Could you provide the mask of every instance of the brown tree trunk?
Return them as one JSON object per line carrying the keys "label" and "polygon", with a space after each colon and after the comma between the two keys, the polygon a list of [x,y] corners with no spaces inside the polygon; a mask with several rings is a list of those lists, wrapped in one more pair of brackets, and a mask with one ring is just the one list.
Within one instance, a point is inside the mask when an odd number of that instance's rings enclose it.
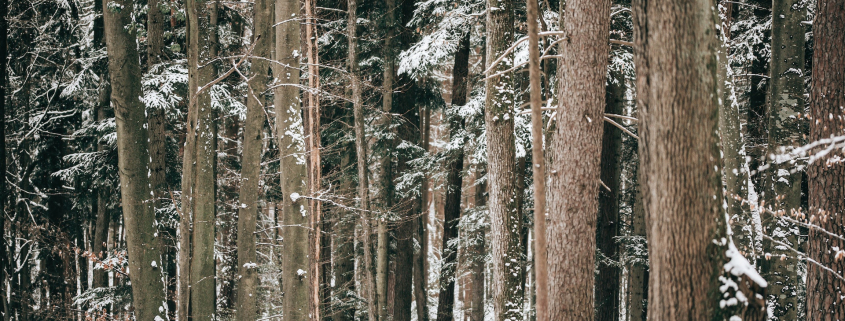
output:
{"label": "brown tree trunk", "polygon": [[721,186],[717,128],[718,112],[715,14],[712,0],[659,2],[641,0],[635,3],[635,51],[638,79],[638,91],[640,178],[649,239],[649,267],[648,319],[656,321],[669,320],[707,320],[722,319],[729,310],[718,307],[720,296],[718,276],[722,275],[725,247],[713,241],[726,239],[724,214],[721,210]]}
{"label": "brown tree trunk", "polygon": [[[430,182],[430,177],[426,174],[423,178],[421,184],[421,201],[420,216],[416,220],[416,237],[420,245],[420,250],[414,253],[414,299],[416,303],[417,316],[417,320],[422,321],[428,320],[428,307],[427,282],[428,266],[427,262],[428,250],[428,238],[427,229],[428,219],[430,212],[430,194],[429,190]],[[425,109],[421,113],[421,131],[422,141],[421,146],[426,153],[429,152],[430,126],[431,111],[429,107],[421,107]]]}
{"label": "brown tree trunk", "polygon": [[[153,320],[157,318],[165,319],[164,309],[159,309],[165,300],[160,263],[161,253],[158,242],[155,238],[156,230],[154,224],[155,218],[148,175],[149,171],[149,152],[147,148],[148,133],[145,127],[145,107],[141,101],[141,73],[134,35],[127,32],[123,27],[131,23],[130,10],[104,10],[105,29],[109,66],[110,83],[114,86],[111,95],[111,103],[115,111],[118,152],[118,164],[120,171],[122,209],[127,228],[127,243],[129,262],[129,274],[132,281],[132,293],[135,317],[140,320]],[[126,8],[131,8],[133,2],[125,0],[110,1],[104,0],[104,7],[109,8],[106,2],[116,4]]]}
{"label": "brown tree trunk", "polygon": [[[813,25],[814,38],[813,71],[810,98],[810,142],[842,134],[845,126],[845,53],[845,4],[841,1],[820,0],[816,7],[816,15]],[[809,237],[808,257],[839,274],[838,276],[812,263],[808,264],[807,287],[807,320],[845,320],[845,304],[841,296],[841,289],[845,287],[845,282],[841,279],[845,264],[841,257],[845,244],[840,238],[835,238],[822,231],[811,229]],[[810,218],[813,223],[813,215],[817,224],[828,232],[838,235],[845,234],[845,183],[845,163],[828,158],[822,158],[817,160],[808,167]],[[834,251],[835,247],[839,248],[839,252]]]}
{"label": "brown tree trunk", "polygon": [[557,116],[549,146],[550,155],[549,203],[550,223],[548,232],[549,296],[549,320],[594,320],[594,276],[596,243],[596,216],[598,212],[598,194],[601,187],[600,174],[601,145],[604,125],[606,66],[609,49],[610,1],[575,1],[566,2],[566,19],[561,15],[562,28],[569,31],[560,49],[563,57],[559,62],[559,75],[566,75],[560,82],[560,92],[568,94],[560,98]]}
{"label": "brown tree trunk", "polygon": [[[513,320],[522,319],[523,290],[522,265],[518,263],[523,251],[522,236],[522,219],[517,208],[516,195],[516,164],[514,122],[514,101],[516,94],[511,73],[486,79],[485,122],[488,152],[489,209],[491,224],[492,296],[495,316],[499,320]],[[514,40],[514,0],[487,0],[486,38],[487,44],[486,52],[487,63],[491,63],[501,56]],[[513,55],[509,54],[489,73],[494,73],[506,70],[513,66]]]}

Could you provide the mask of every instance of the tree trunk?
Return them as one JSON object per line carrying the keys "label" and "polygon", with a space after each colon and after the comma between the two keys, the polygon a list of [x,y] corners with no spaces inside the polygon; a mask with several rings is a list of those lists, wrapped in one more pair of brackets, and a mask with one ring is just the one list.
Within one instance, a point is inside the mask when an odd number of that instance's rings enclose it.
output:
{"label": "tree trunk", "polygon": [[463,177],[462,173],[464,160],[464,141],[463,133],[464,121],[457,110],[460,106],[464,106],[467,100],[470,41],[470,35],[468,31],[461,38],[455,56],[452,84],[452,110],[449,116],[450,135],[452,141],[459,139],[463,141],[455,144],[455,148],[447,158],[447,165],[446,194],[444,216],[444,227],[442,249],[442,256],[440,276],[440,293],[438,297],[438,304],[437,321],[448,321],[453,320],[455,291],[457,247],[452,248],[447,245],[458,237],[458,225],[461,214],[461,194]]}
{"label": "tree trunk", "polygon": [[562,30],[570,30],[560,49],[563,57],[559,62],[559,75],[567,75],[561,78],[559,92],[568,94],[560,98],[557,117],[550,142],[550,166],[549,201],[550,223],[548,232],[549,296],[549,320],[594,320],[594,278],[596,243],[596,222],[601,170],[600,163],[604,121],[607,64],[611,1],[603,0],[598,2],[577,0],[566,2],[566,19],[561,15]]}
{"label": "tree trunk", "polygon": [[[266,89],[269,79],[268,72],[271,64],[266,60],[258,58],[251,61],[251,71],[252,77],[249,83],[249,92],[247,98],[247,113],[244,126],[240,190],[239,194],[237,246],[238,264],[237,308],[236,317],[237,321],[251,321],[256,319],[258,314],[257,296],[258,274],[255,233],[258,211],[259,187],[263,141],[263,130],[265,119],[264,105],[267,101],[262,94]],[[272,25],[274,20],[274,2],[270,0],[256,0],[254,6],[253,34],[252,41],[255,45],[252,54],[257,57],[271,59],[270,52],[273,41]]]}
{"label": "tree trunk", "polygon": [[[611,124],[605,121],[601,146],[600,171],[601,180],[607,188],[602,187],[599,193],[598,204],[597,235],[597,250],[603,255],[602,260],[620,261],[619,250],[616,237],[619,236],[620,225],[619,209],[621,182],[621,162],[620,155],[622,143],[622,131]],[[613,321],[619,319],[619,298],[621,270],[615,265],[608,261],[598,263],[598,272],[596,276],[595,293],[596,321]],[[625,79],[620,70],[611,70],[607,86],[605,112],[612,114],[622,114],[625,97]]]}
{"label": "tree trunk", "polygon": [[[302,11],[304,20],[301,26],[301,35],[303,51],[307,60],[307,67],[308,91],[303,92],[304,124],[306,146],[308,187],[308,195],[316,196],[320,193],[322,173],[320,149],[321,145],[319,91],[320,84],[319,79],[317,33],[316,0],[303,0]],[[309,234],[310,258],[309,270],[311,286],[311,299],[310,305],[312,320],[321,320],[321,310],[322,302],[326,302],[322,293],[325,289],[321,284],[321,266],[322,248],[321,244],[322,236],[322,201],[313,199],[308,201],[309,211],[312,215],[309,222],[311,233]]]}
{"label": "tree trunk", "polygon": [[[769,70],[770,74],[768,99],[768,154],[780,154],[785,148],[802,146],[805,122],[800,116],[805,107],[803,96],[804,90],[803,72],[804,60],[804,27],[801,23],[807,16],[806,9],[800,1],[784,0],[774,0],[772,10],[772,55]],[[797,320],[799,305],[797,292],[800,281],[798,270],[798,259],[791,250],[765,239],[763,251],[775,258],[762,261],[761,268],[763,275],[769,282],[770,302],[774,302],[773,315],[780,320]],[[794,164],[773,162],[771,167],[763,174],[763,198],[768,208],[775,212],[783,211],[787,214],[801,209],[802,187],[802,172],[795,169]],[[786,244],[795,249],[799,248],[799,231],[796,225],[785,220],[771,215],[763,215],[764,231],[770,234],[775,241]]]}
{"label": "tree trunk", "polygon": [[[394,49],[395,43],[396,0],[385,0],[386,10],[384,17],[384,26],[386,30],[383,50],[384,60],[384,66],[382,90],[382,106],[384,114],[383,119],[386,125],[391,122],[393,103],[393,98],[395,71],[395,58]],[[387,305],[388,277],[387,273],[388,265],[388,236],[387,227],[388,219],[384,217],[378,217],[377,230],[378,234],[377,243],[376,286],[378,317],[378,321],[387,321],[388,311]],[[392,160],[388,152],[381,160],[380,185],[383,210],[389,210],[392,203],[392,172],[390,168]],[[391,140],[387,144],[394,145]]]}
{"label": "tree trunk", "polygon": [[[420,247],[419,251],[414,253],[414,266],[413,270],[414,276],[414,299],[416,303],[417,316],[417,320],[422,321],[428,321],[428,307],[427,282],[428,267],[427,263],[428,249],[428,237],[427,230],[428,218],[430,210],[430,194],[429,190],[430,182],[430,177],[425,173],[421,183],[421,201],[420,215],[416,220],[416,237]],[[430,125],[431,111],[429,107],[420,106],[425,109],[421,113],[421,146],[426,153],[429,153]]]}
{"label": "tree trunk", "polygon": [[[485,279],[485,261],[486,254],[485,247],[486,231],[482,227],[477,230],[470,232],[468,236],[471,242],[466,251],[467,255],[471,257],[468,263],[469,279],[468,277],[469,298],[468,303],[464,302],[468,316],[464,317],[469,321],[483,321],[485,309],[484,307]],[[474,207],[481,207],[486,206],[486,202],[484,198],[485,184],[477,180],[483,176],[483,165],[479,165],[473,175],[473,181],[475,182],[473,199],[474,198]]]}
{"label": "tree trunk", "polygon": [[725,200],[728,206],[726,211],[732,223],[731,226],[734,233],[734,239],[741,252],[752,254],[754,250],[754,232],[747,232],[742,227],[752,225],[752,218],[749,212],[743,212],[742,201],[747,199],[748,195],[747,191],[748,173],[745,167],[745,142],[742,136],[739,106],[734,88],[733,74],[728,57],[730,49],[730,22],[732,4],[724,1],[719,6],[720,14],[718,23],[721,27],[718,57],[719,61],[718,88],[721,101],[719,112],[719,130],[721,149],[723,154],[722,161],[725,186]]}
{"label": "tree trunk", "polygon": [[[546,184],[544,144],[543,134],[542,97],[541,72],[539,46],[539,28],[538,24],[539,12],[539,1],[533,0],[527,0],[527,16],[529,44],[529,75],[531,114],[532,128],[531,126],[534,196],[534,247],[533,251],[534,267],[533,273],[535,280],[534,284],[536,296],[535,310],[537,321],[548,321],[548,271],[546,231]],[[531,298],[531,291],[529,291],[529,298]]]}
{"label": "tree trunk", "polygon": [[672,320],[711,320],[724,318],[729,308],[722,310],[718,305],[722,295],[718,288],[723,270],[725,245],[713,241],[726,239],[724,215],[721,211],[721,186],[717,128],[718,112],[715,14],[712,0],[658,2],[641,0],[635,3],[635,49],[638,83],[640,178],[644,209],[647,216],[649,261],[648,319],[653,321]]}
{"label": "tree trunk", "polygon": [[317,277],[309,273],[309,227],[311,220],[307,207],[308,200],[301,196],[308,193],[307,185],[306,146],[301,112],[299,82],[300,50],[300,5],[298,0],[277,0],[275,8],[277,21],[282,23],[276,27],[276,58],[284,65],[274,65],[276,83],[274,102],[276,110],[276,124],[282,158],[280,163],[283,201],[282,210],[284,219],[283,236],[285,258],[282,263],[283,290],[284,294],[283,309],[286,320],[309,320],[311,293],[311,278]]}
{"label": "tree trunk", "polygon": [[360,81],[358,77],[358,68],[357,49],[358,45],[357,32],[357,0],[348,0],[348,39],[349,43],[348,62],[352,94],[357,165],[359,207],[361,211],[362,237],[362,242],[364,261],[363,267],[364,283],[363,295],[368,305],[368,321],[376,321],[375,288],[373,283],[371,245],[370,246],[371,221],[369,209],[369,187],[367,169],[367,145],[365,135],[365,123]]}
{"label": "tree trunk", "polygon": [[[810,142],[842,134],[845,122],[845,76],[845,5],[842,1],[823,0],[818,2],[813,26],[814,38],[813,71],[810,98]],[[841,278],[842,272],[845,268],[845,260],[841,260],[841,252],[845,245],[841,238],[835,238],[822,231],[810,229],[808,252],[810,258],[839,274],[839,277],[815,264],[809,264],[807,279],[807,320],[845,320],[845,309],[840,291],[845,285]],[[845,218],[842,214],[845,210],[845,163],[829,158],[817,160],[808,167],[810,219],[813,223],[813,214],[818,225],[830,233],[841,235],[845,233]],[[841,251],[835,252],[837,246]]]}
{"label": "tree trunk", "polygon": [[[627,310],[628,321],[646,321],[646,316],[647,306],[646,302],[648,290],[648,279],[647,264],[632,262],[627,265],[628,272],[627,289],[627,302],[626,306]],[[642,202],[642,195],[639,188],[635,182],[633,190],[635,194],[632,210],[631,227],[631,235],[645,240],[646,236],[646,228],[645,215]],[[634,172],[634,179],[637,180],[637,174]],[[641,242],[645,246],[645,242]]]}
{"label": "tree trunk", "polygon": [[[516,94],[511,73],[486,79],[485,122],[488,150],[488,179],[490,184],[489,203],[489,210],[491,221],[492,294],[494,313],[499,320],[513,320],[522,319],[523,290],[522,266],[518,263],[523,251],[521,232],[523,223],[516,205],[516,163],[514,125],[514,99]],[[514,2],[510,0],[487,0],[487,8],[486,37],[487,45],[486,53],[487,63],[491,63],[504,53],[514,40]],[[513,55],[509,54],[490,73],[494,73],[506,70],[513,66]]]}
{"label": "tree trunk", "polygon": [[201,93],[197,91],[212,81],[215,75],[215,68],[210,62],[215,57],[214,50],[216,35],[216,5],[207,0],[188,0],[186,7],[188,22],[187,26],[189,78],[189,114],[194,112],[196,123],[189,123],[188,136],[195,136],[193,149],[185,148],[185,153],[192,153],[192,171],[186,174],[192,175],[188,203],[191,209],[188,217],[193,216],[193,228],[190,261],[190,296],[189,319],[194,320],[211,320],[216,311],[215,262],[214,253],[216,206],[216,178],[217,130],[215,113],[211,105],[210,87]]}
{"label": "tree trunk", "polygon": [[[155,217],[151,200],[152,196],[148,178],[149,168],[148,134],[145,125],[145,107],[138,97],[142,97],[140,78],[141,74],[135,37],[123,28],[131,22],[130,10],[104,10],[105,31],[108,55],[110,82],[113,87],[111,94],[111,103],[115,110],[118,140],[118,162],[120,177],[122,209],[127,228],[127,242],[129,262],[129,274],[132,281],[132,295],[136,319],[143,320],[165,319],[164,309],[160,307],[165,299],[160,266],[161,253],[158,242],[155,238],[156,231],[154,225]],[[107,1],[130,9],[133,3],[126,0]],[[104,0],[104,7],[108,7]]]}

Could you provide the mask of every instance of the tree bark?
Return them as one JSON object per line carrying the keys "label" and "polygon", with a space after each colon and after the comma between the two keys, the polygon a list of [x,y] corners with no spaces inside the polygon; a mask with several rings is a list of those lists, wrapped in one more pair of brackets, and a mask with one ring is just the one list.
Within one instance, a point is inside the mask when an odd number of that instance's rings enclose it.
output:
{"label": "tree bark", "polygon": [[549,148],[553,152],[550,158],[549,204],[550,222],[548,233],[549,295],[549,320],[594,320],[594,276],[596,243],[596,216],[598,212],[598,194],[601,187],[600,174],[601,143],[604,123],[606,70],[609,48],[610,0],[595,1],[575,1],[566,2],[566,18],[561,13],[561,25],[568,33],[560,48],[563,58],[559,62],[560,88],[559,92],[568,94],[560,98],[557,117]]}
{"label": "tree bark", "polygon": [[[810,98],[810,142],[842,134],[845,122],[845,48],[845,2],[823,0],[818,2],[813,26],[814,38],[813,69]],[[845,285],[841,278],[842,272],[845,268],[845,260],[838,259],[842,249],[845,249],[845,242],[816,229],[811,229],[809,236],[808,256],[818,263],[839,273],[839,277],[813,264],[808,264],[807,287],[807,320],[845,320],[845,309],[841,295],[841,290]],[[808,167],[810,219],[813,223],[813,216],[820,227],[831,233],[838,235],[845,234],[845,218],[842,214],[845,210],[845,163],[828,158],[817,160]],[[836,246],[840,252],[833,251]]]}
{"label": "tree bark", "polygon": [[[486,79],[485,119],[486,135],[488,147],[488,179],[490,184],[489,207],[491,223],[492,294],[494,313],[498,320],[513,320],[522,319],[523,287],[522,268],[519,260],[523,251],[521,232],[523,223],[517,207],[516,196],[516,163],[514,125],[514,101],[516,94],[511,73]],[[504,53],[514,40],[514,2],[510,0],[488,0],[487,5],[486,38],[487,44],[486,52],[487,63],[491,63]],[[513,55],[509,54],[490,73],[494,73],[506,70],[513,66]]]}
{"label": "tree bark", "polygon": [[[771,57],[767,115],[768,131],[768,154],[780,154],[785,148],[801,146],[803,141],[805,122],[800,116],[805,106],[803,97],[804,89],[803,73],[804,59],[804,27],[801,23],[807,16],[806,9],[799,1],[785,0],[775,0],[772,7],[772,57]],[[799,305],[797,292],[801,280],[798,271],[798,259],[791,250],[764,238],[763,251],[775,258],[762,260],[761,268],[763,275],[769,283],[769,301],[774,303],[773,316],[783,320],[795,320],[798,316]],[[795,169],[794,164],[773,162],[771,167],[763,174],[763,198],[768,209],[790,213],[801,209],[802,189],[802,172]],[[798,226],[781,218],[770,215],[763,215],[764,231],[770,234],[775,241],[786,244],[795,249],[799,248],[799,231]]]}
{"label": "tree bark", "polygon": [[[616,237],[619,236],[620,224],[619,209],[621,182],[621,162],[620,155],[622,143],[622,131],[611,124],[605,121],[601,146],[600,171],[601,180],[607,188],[601,187],[598,198],[597,241],[597,249],[605,259],[619,261],[619,250]],[[595,306],[596,313],[595,320],[606,321],[613,321],[619,319],[619,298],[621,270],[608,262],[599,262],[595,288]],[[605,113],[616,114],[622,114],[625,97],[625,79],[620,70],[610,70],[611,79],[607,81]]]}
{"label": "tree bark", "polygon": [[131,10],[132,2],[127,0],[104,0],[104,8],[111,8],[108,3],[116,4],[125,10],[104,10],[105,29],[109,66],[110,83],[114,86],[111,95],[111,103],[115,110],[118,141],[118,164],[120,172],[121,197],[123,213],[127,228],[127,244],[129,260],[129,274],[132,281],[132,293],[135,317],[140,320],[165,319],[163,303],[165,299],[160,266],[161,253],[158,242],[155,238],[155,217],[151,200],[152,196],[148,177],[149,167],[148,134],[145,125],[145,107],[139,99],[142,95],[140,78],[141,73],[134,35],[123,28],[131,22]]}
{"label": "tree bark", "polygon": [[[628,264],[627,268],[629,272],[627,283],[627,311],[628,321],[642,321],[646,320],[647,305],[646,302],[648,290],[648,278],[647,265],[641,263],[633,262]],[[646,228],[645,215],[642,202],[642,195],[639,188],[635,182],[633,190],[635,194],[632,210],[631,236],[646,238]],[[638,174],[634,174],[635,180]]]}
{"label": "tree bark", "polygon": [[661,2],[639,0],[635,2],[635,51],[638,79],[638,91],[640,179],[648,231],[649,268],[648,319],[653,321],[672,320],[710,320],[726,318],[718,305],[721,295],[718,278],[722,275],[725,249],[721,240],[726,238],[724,215],[721,211],[721,187],[717,127],[718,114],[716,38],[714,6],[710,0]]}
{"label": "tree bark", "polygon": [[[413,270],[414,276],[414,299],[416,303],[417,320],[422,321],[428,320],[428,310],[427,279],[428,269],[427,260],[429,244],[427,231],[428,217],[430,213],[430,194],[429,190],[430,182],[430,178],[426,172],[421,183],[421,201],[420,215],[416,220],[416,237],[420,247],[419,251],[414,253],[414,266]],[[424,110],[421,113],[421,145],[424,151],[428,153],[430,148],[429,144],[430,138],[430,124],[431,112],[430,108],[421,106]]]}
{"label": "tree bark", "polygon": [[299,79],[300,53],[301,48],[300,33],[301,14],[298,0],[277,0],[275,8],[276,21],[282,24],[276,26],[276,58],[283,65],[274,65],[276,83],[274,102],[276,113],[276,124],[282,158],[280,163],[283,201],[282,206],[284,220],[283,237],[285,258],[282,263],[282,272],[284,297],[283,306],[286,320],[309,320],[310,306],[312,298],[311,285],[311,278],[317,277],[309,273],[310,254],[309,227],[313,213],[308,213],[307,200],[301,196],[308,193],[306,182],[307,177],[306,146],[300,101]]}
{"label": "tree bark", "polygon": [[531,114],[532,153],[533,167],[534,201],[534,249],[533,249],[536,302],[535,301],[536,321],[548,321],[548,271],[546,231],[546,184],[544,144],[543,133],[542,98],[541,72],[540,74],[539,31],[538,20],[540,16],[539,11],[539,0],[527,0],[527,16],[529,44],[529,75]]}
{"label": "tree bark", "polygon": [[216,312],[215,266],[214,253],[216,206],[216,182],[217,130],[215,113],[211,105],[210,88],[201,93],[197,91],[213,80],[216,68],[210,62],[215,57],[214,50],[216,35],[216,16],[217,6],[208,0],[188,0],[186,4],[187,22],[189,85],[189,122],[193,112],[196,123],[189,123],[188,134],[189,140],[193,140],[193,147],[186,143],[185,154],[192,153],[191,157],[185,157],[185,162],[192,161],[192,165],[182,169],[191,169],[185,174],[194,176],[188,181],[188,202],[183,201],[183,205],[188,204],[190,208],[188,218],[192,217],[193,226],[189,269],[190,277],[189,289],[190,295],[189,319],[194,320],[211,320]]}
{"label": "tree bark", "polygon": [[365,123],[360,81],[358,77],[358,61],[357,50],[358,46],[357,31],[357,0],[348,0],[348,7],[347,11],[348,17],[348,61],[352,94],[357,165],[359,207],[361,211],[362,236],[362,243],[364,260],[363,268],[364,282],[363,296],[366,300],[368,305],[368,321],[376,321],[376,307],[374,279],[372,273],[372,260],[370,240],[371,228],[371,214],[369,210],[369,188],[367,168],[367,144],[365,136]]}
{"label": "tree bark", "polygon": [[[440,291],[438,299],[437,321],[448,321],[453,320],[455,291],[457,247],[452,248],[447,245],[458,237],[458,225],[461,214],[461,194],[463,177],[462,173],[464,160],[464,142],[455,143],[455,150],[449,151],[451,155],[447,157],[446,197],[445,202],[441,268],[440,275]],[[453,142],[457,139],[464,140],[464,121],[457,111],[458,108],[465,105],[467,101],[470,41],[470,35],[468,29],[459,41],[458,49],[455,54],[452,82],[452,105],[449,117],[450,135]]]}
{"label": "tree bark", "polygon": [[241,321],[256,320],[258,313],[257,297],[258,273],[255,232],[258,210],[259,188],[263,142],[263,130],[265,119],[264,105],[266,100],[262,94],[266,89],[269,78],[270,63],[262,58],[271,59],[270,52],[273,41],[272,25],[274,21],[274,2],[270,0],[256,0],[254,6],[253,34],[252,41],[255,45],[252,54],[260,59],[251,60],[251,71],[252,77],[249,83],[249,92],[247,98],[247,114],[244,123],[240,190],[239,195],[237,249],[239,282],[237,287],[236,320]]}

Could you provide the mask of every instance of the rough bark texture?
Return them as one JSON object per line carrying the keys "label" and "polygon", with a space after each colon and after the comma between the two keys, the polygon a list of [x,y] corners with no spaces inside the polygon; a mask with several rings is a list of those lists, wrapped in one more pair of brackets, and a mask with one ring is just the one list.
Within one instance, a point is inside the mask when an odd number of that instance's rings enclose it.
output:
{"label": "rough bark texture", "polygon": [[[499,320],[517,320],[522,318],[523,289],[522,268],[519,263],[523,252],[522,237],[522,218],[516,207],[516,166],[514,124],[514,105],[515,91],[511,73],[486,79],[485,119],[486,135],[488,147],[488,180],[490,185],[489,202],[489,211],[491,222],[492,297],[495,317]],[[495,61],[511,44],[514,39],[514,0],[488,0],[486,29],[487,43],[486,54],[488,63]],[[510,54],[490,72],[494,73],[506,70],[513,66],[513,58]]]}
{"label": "rough bark texture", "polygon": [[[145,125],[145,107],[138,97],[142,97],[140,80],[141,72],[134,34],[127,32],[123,27],[131,22],[130,10],[104,10],[105,30],[108,55],[110,82],[113,87],[111,94],[111,103],[115,111],[118,152],[118,164],[120,171],[121,199],[125,224],[129,261],[129,273],[132,283],[132,292],[135,317],[140,320],[153,320],[157,318],[166,318],[162,305],[165,299],[160,264],[161,253],[158,242],[155,238],[154,213],[148,176],[149,168],[149,152],[146,147],[148,135]],[[113,2],[126,8],[131,8],[132,2],[127,0],[118,1],[104,0],[104,7],[108,8],[106,1]]]}
{"label": "rough bark texture", "polygon": [[[185,204],[189,205],[190,211],[187,217],[192,219],[193,226],[189,270],[190,275],[189,288],[190,296],[189,319],[194,320],[212,320],[216,311],[216,292],[214,252],[216,207],[216,183],[215,166],[217,155],[217,132],[215,114],[211,106],[211,97],[208,89],[201,93],[197,91],[213,80],[215,73],[213,64],[208,64],[214,56],[212,49],[216,32],[216,6],[209,0],[188,0],[186,4],[187,22],[189,85],[189,122],[191,113],[195,114],[195,123],[189,123],[188,133],[189,139],[193,139],[193,149],[185,148],[185,154],[192,153],[190,171],[184,174],[193,176],[189,182],[188,202],[183,202],[183,213]],[[186,162],[190,159],[185,157]]]}
{"label": "rough bark texture", "polygon": [[549,289],[549,320],[594,320],[594,278],[596,242],[596,223],[601,169],[600,165],[601,147],[604,124],[606,70],[609,48],[609,33],[611,0],[566,2],[566,17],[561,16],[561,28],[568,31],[567,40],[562,42],[560,50],[563,57],[559,62],[560,92],[568,93],[559,100],[558,113],[550,140],[549,219],[548,239]]}
{"label": "rough bark texture", "polygon": [[[646,321],[646,316],[647,306],[646,302],[648,289],[648,279],[647,266],[644,264],[630,263],[627,267],[629,271],[627,283],[627,311],[628,321]],[[635,183],[634,190],[636,194],[634,197],[634,203],[632,208],[631,229],[631,235],[644,238],[646,237],[646,228],[645,215],[642,202],[642,195]]]}
{"label": "rough bark texture", "polygon": [[[444,208],[444,224],[440,278],[440,291],[438,299],[437,321],[446,321],[453,320],[454,309],[457,249],[449,247],[448,243],[458,237],[458,225],[461,213],[461,194],[463,177],[462,173],[464,161],[463,143],[458,143],[447,159],[446,197]],[[451,104],[453,109],[465,105],[467,101],[467,81],[469,62],[470,38],[469,31],[461,38],[458,48],[455,54],[452,81],[452,100]],[[457,111],[453,110],[454,114],[450,115],[449,124],[451,140],[462,139],[462,133],[464,129],[464,121]]]}
{"label": "rough bark texture", "polygon": [[300,75],[299,71],[301,46],[300,37],[300,4],[298,0],[277,0],[275,7],[275,16],[280,25],[276,26],[276,38],[275,52],[277,60],[284,65],[274,65],[274,73],[277,85],[275,89],[274,104],[276,111],[276,131],[278,135],[281,157],[280,165],[281,175],[282,209],[284,226],[282,230],[284,260],[282,262],[283,310],[287,321],[309,320],[311,292],[311,278],[316,276],[309,275],[309,234],[310,214],[307,209],[308,200],[300,196],[308,194],[306,182],[307,176],[304,130],[301,111],[299,83]]}
{"label": "rough bark texture", "polygon": [[[817,5],[817,13],[813,23],[814,39],[813,71],[810,98],[810,142],[828,138],[834,135],[842,135],[845,123],[845,55],[845,3],[841,1],[820,0]],[[827,158],[818,160],[809,166],[808,175],[810,216],[815,215],[819,225],[829,232],[839,235],[845,234],[845,163]],[[807,319],[828,321],[845,319],[845,303],[842,298],[845,282],[829,271],[824,270],[814,264],[808,264],[807,287]],[[845,243],[841,239],[833,238],[822,231],[810,230],[808,252],[809,257],[822,265],[831,269],[841,276],[845,266],[845,260],[836,260],[834,248],[845,249]],[[840,150],[837,156],[842,157]]]}
{"label": "rough bark texture", "polygon": [[[619,214],[620,205],[619,201],[621,185],[621,162],[620,155],[622,143],[622,131],[608,122],[604,122],[604,131],[602,139],[600,170],[601,181],[608,187],[600,189],[599,196],[596,242],[597,249],[605,258],[615,261],[619,261],[617,237],[621,226]],[[599,262],[595,288],[595,305],[596,313],[595,320],[602,321],[612,321],[619,319],[619,296],[621,271],[618,267],[606,262]],[[621,114],[624,106],[625,94],[625,80],[621,72],[613,69],[610,73],[612,79],[608,79],[605,112],[612,114]]]}
{"label": "rough bark texture", "polygon": [[[385,0],[386,10],[383,23],[386,29],[384,44],[382,50],[384,58],[384,65],[382,91],[382,106],[384,114],[381,120],[386,124],[390,124],[393,110],[393,98],[395,71],[395,57],[394,52],[395,40],[396,0]],[[387,229],[388,219],[380,216],[377,221],[377,242],[376,285],[378,321],[387,321],[388,311],[388,234]],[[379,186],[379,194],[381,201],[381,208],[386,211],[390,210],[393,201],[392,188],[392,158],[388,152],[380,159]],[[385,141],[389,145],[394,145],[393,141]]]}
{"label": "rough bark texture", "polygon": [[[804,36],[805,29],[801,22],[807,18],[806,8],[799,1],[785,0],[774,0],[772,8],[772,37],[771,41],[772,55],[769,71],[770,72],[767,115],[768,131],[768,154],[781,154],[785,149],[802,145],[807,122],[800,116],[805,107],[803,96],[804,90],[803,72],[804,60]],[[769,301],[774,303],[773,316],[781,320],[797,320],[799,310],[798,287],[801,281],[798,272],[798,258],[791,249],[765,239],[763,243],[763,252],[771,254],[772,259],[763,259],[761,266],[762,274],[769,283]],[[801,209],[803,172],[795,169],[795,164],[788,162],[782,163],[774,162],[763,174],[763,198],[767,207],[773,211],[783,211],[787,214]],[[763,214],[764,231],[776,241],[786,244],[794,249],[799,249],[799,230],[797,225],[775,216]]]}
{"label": "rough bark texture", "polygon": [[718,277],[722,269],[723,248],[712,241],[724,238],[724,217],[721,211],[721,190],[717,127],[718,112],[716,38],[713,2],[704,0],[660,2],[641,0],[635,2],[635,52],[638,78],[639,150],[641,165],[639,174],[648,231],[649,269],[648,319],[656,321],[671,320],[713,320],[722,318],[718,303],[720,295]]}
{"label": "rough bark texture", "polygon": [[[429,190],[430,178],[427,174],[423,178],[421,184],[421,201],[420,216],[416,220],[416,236],[417,240],[420,245],[420,249],[414,253],[414,299],[416,303],[417,320],[422,321],[428,320],[427,277],[428,272],[427,267],[428,244],[427,225],[429,220],[430,206],[430,194]],[[430,126],[431,111],[429,107],[420,107],[425,109],[421,113],[421,146],[425,152],[429,152]]]}
{"label": "rough bark texture", "polygon": [[[247,113],[244,125],[240,190],[239,195],[237,248],[238,260],[237,312],[236,317],[238,321],[254,321],[258,313],[257,299],[258,273],[255,232],[258,213],[259,185],[261,170],[261,159],[263,143],[263,130],[265,119],[264,105],[266,100],[261,93],[265,91],[269,80],[268,73],[271,63],[262,59],[252,59],[251,64],[251,78],[247,100]],[[272,25],[274,20],[274,4],[272,0],[256,0],[254,5],[253,36],[253,55],[270,59],[270,52],[273,41]]]}
{"label": "rough bark texture", "polygon": [[[485,268],[486,254],[485,247],[487,232],[485,229],[479,229],[468,234],[468,238],[472,240],[466,251],[468,256],[472,258],[468,263],[469,278],[467,283],[469,299],[464,301],[465,317],[468,321],[483,321],[485,310],[484,306],[485,298]],[[483,176],[483,166],[478,166],[474,172],[473,181],[475,182],[474,189],[474,206],[479,207],[486,206],[486,200],[484,196],[486,184],[477,180]]]}

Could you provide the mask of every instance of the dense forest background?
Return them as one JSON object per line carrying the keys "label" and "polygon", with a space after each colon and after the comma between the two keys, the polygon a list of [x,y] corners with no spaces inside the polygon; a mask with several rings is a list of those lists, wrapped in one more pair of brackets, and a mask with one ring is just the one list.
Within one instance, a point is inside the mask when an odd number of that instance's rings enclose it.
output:
{"label": "dense forest background", "polygon": [[367,320],[372,321],[547,320],[845,320],[845,0],[821,0],[0,0],[3,75],[2,124],[2,240],[0,263],[3,320]]}

